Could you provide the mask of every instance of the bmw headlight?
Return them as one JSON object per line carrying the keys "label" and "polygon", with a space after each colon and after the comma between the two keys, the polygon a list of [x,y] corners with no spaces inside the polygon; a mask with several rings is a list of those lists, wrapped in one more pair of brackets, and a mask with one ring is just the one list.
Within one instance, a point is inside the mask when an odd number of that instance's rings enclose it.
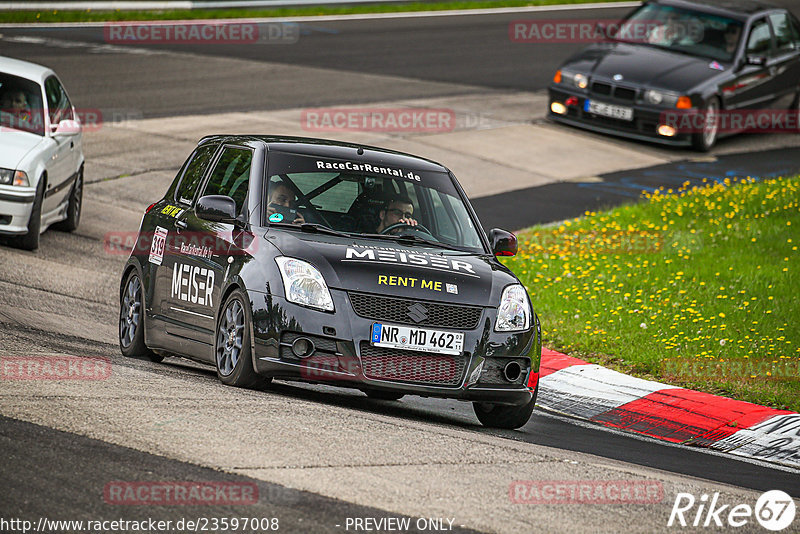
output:
{"label": "bmw headlight", "polygon": [[561,77],[561,81],[564,83],[573,85],[577,88],[582,89],[586,89],[588,86],[588,77],[583,74],[571,72],[567,70],[560,71]]}
{"label": "bmw headlight", "polygon": [[287,257],[277,257],[276,259],[281,275],[287,300],[302,305],[326,311],[334,311],[334,306],[330,292],[322,275],[314,266],[305,261]]}
{"label": "bmw headlight", "polygon": [[647,103],[654,105],[659,105],[667,107],[674,107],[676,104],[680,95],[676,93],[668,91],[663,91],[652,89],[650,89],[644,92],[644,98]]}
{"label": "bmw headlight", "polygon": [[501,298],[495,325],[495,331],[521,331],[530,328],[531,308],[528,299],[527,292],[523,286],[519,284],[515,284],[506,287],[503,291]]}
{"label": "bmw headlight", "polygon": [[19,170],[15,171],[11,169],[0,168],[0,185],[29,186],[29,182],[26,172]]}

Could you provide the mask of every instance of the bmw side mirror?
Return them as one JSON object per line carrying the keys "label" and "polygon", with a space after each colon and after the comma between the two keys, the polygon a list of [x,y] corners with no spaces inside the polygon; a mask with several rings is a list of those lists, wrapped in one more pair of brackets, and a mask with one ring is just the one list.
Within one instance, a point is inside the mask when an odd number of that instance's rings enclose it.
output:
{"label": "bmw side mirror", "polygon": [[492,249],[495,256],[512,256],[516,255],[518,248],[516,236],[512,233],[498,228],[496,228],[489,231],[489,239],[491,243]]}
{"label": "bmw side mirror", "polygon": [[760,56],[746,55],[746,64],[751,65],[762,66],[766,64],[766,56]]}
{"label": "bmw side mirror", "polygon": [[55,135],[75,135],[81,132],[81,125],[77,120],[66,119],[62,120],[56,124],[51,124],[51,132]]}
{"label": "bmw side mirror", "polygon": [[234,224],[236,220],[236,203],[231,197],[220,195],[208,195],[200,198],[197,202],[195,209],[195,215],[199,218],[213,222],[217,222]]}

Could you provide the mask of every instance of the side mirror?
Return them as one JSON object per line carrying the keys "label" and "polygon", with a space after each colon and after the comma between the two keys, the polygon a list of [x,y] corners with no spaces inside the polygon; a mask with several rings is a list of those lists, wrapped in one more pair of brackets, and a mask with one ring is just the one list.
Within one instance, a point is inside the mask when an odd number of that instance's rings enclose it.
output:
{"label": "side mirror", "polygon": [[745,60],[746,64],[751,65],[762,66],[766,64],[766,56],[759,56],[747,55]]}
{"label": "side mirror", "polygon": [[197,217],[209,221],[233,224],[236,219],[236,203],[231,197],[220,195],[208,195],[202,197],[198,200],[194,211]]}
{"label": "side mirror", "polygon": [[498,228],[496,228],[489,231],[489,239],[491,243],[492,249],[495,256],[512,256],[516,255],[518,248],[516,236],[512,233]]}
{"label": "side mirror", "polygon": [[51,130],[54,135],[75,135],[81,133],[81,126],[79,121],[70,119],[62,120],[56,124],[51,124]]}

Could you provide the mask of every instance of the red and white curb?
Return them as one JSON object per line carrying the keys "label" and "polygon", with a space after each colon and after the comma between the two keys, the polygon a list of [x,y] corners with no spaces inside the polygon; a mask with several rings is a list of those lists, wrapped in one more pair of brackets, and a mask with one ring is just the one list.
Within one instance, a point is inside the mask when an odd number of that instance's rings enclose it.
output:
{"label": "red and white curb", "polygon": [[660,440],[692,446],[705,447],[737,455],[800,469],[800,414],[677,387],[653,381],[636,378],[547,349],[543,349],[539,378],[538,405],[547,410],[586,420],[606,426],[649,436]]}

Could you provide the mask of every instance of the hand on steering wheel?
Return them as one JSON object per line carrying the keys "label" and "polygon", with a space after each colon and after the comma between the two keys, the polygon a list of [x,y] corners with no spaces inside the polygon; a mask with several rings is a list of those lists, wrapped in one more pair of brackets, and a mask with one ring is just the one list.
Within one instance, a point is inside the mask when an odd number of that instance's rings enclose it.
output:
{"label": "hand on steering wheel", "polygon": [[395,230],[403,228],[409,228],[414,230],[418,230],[422,232],[432,236],[432,234],[427,228],[420,224],[411,224],[404,222],[400,222],[391,225],[383,229],[379,234],[388,234]]}

